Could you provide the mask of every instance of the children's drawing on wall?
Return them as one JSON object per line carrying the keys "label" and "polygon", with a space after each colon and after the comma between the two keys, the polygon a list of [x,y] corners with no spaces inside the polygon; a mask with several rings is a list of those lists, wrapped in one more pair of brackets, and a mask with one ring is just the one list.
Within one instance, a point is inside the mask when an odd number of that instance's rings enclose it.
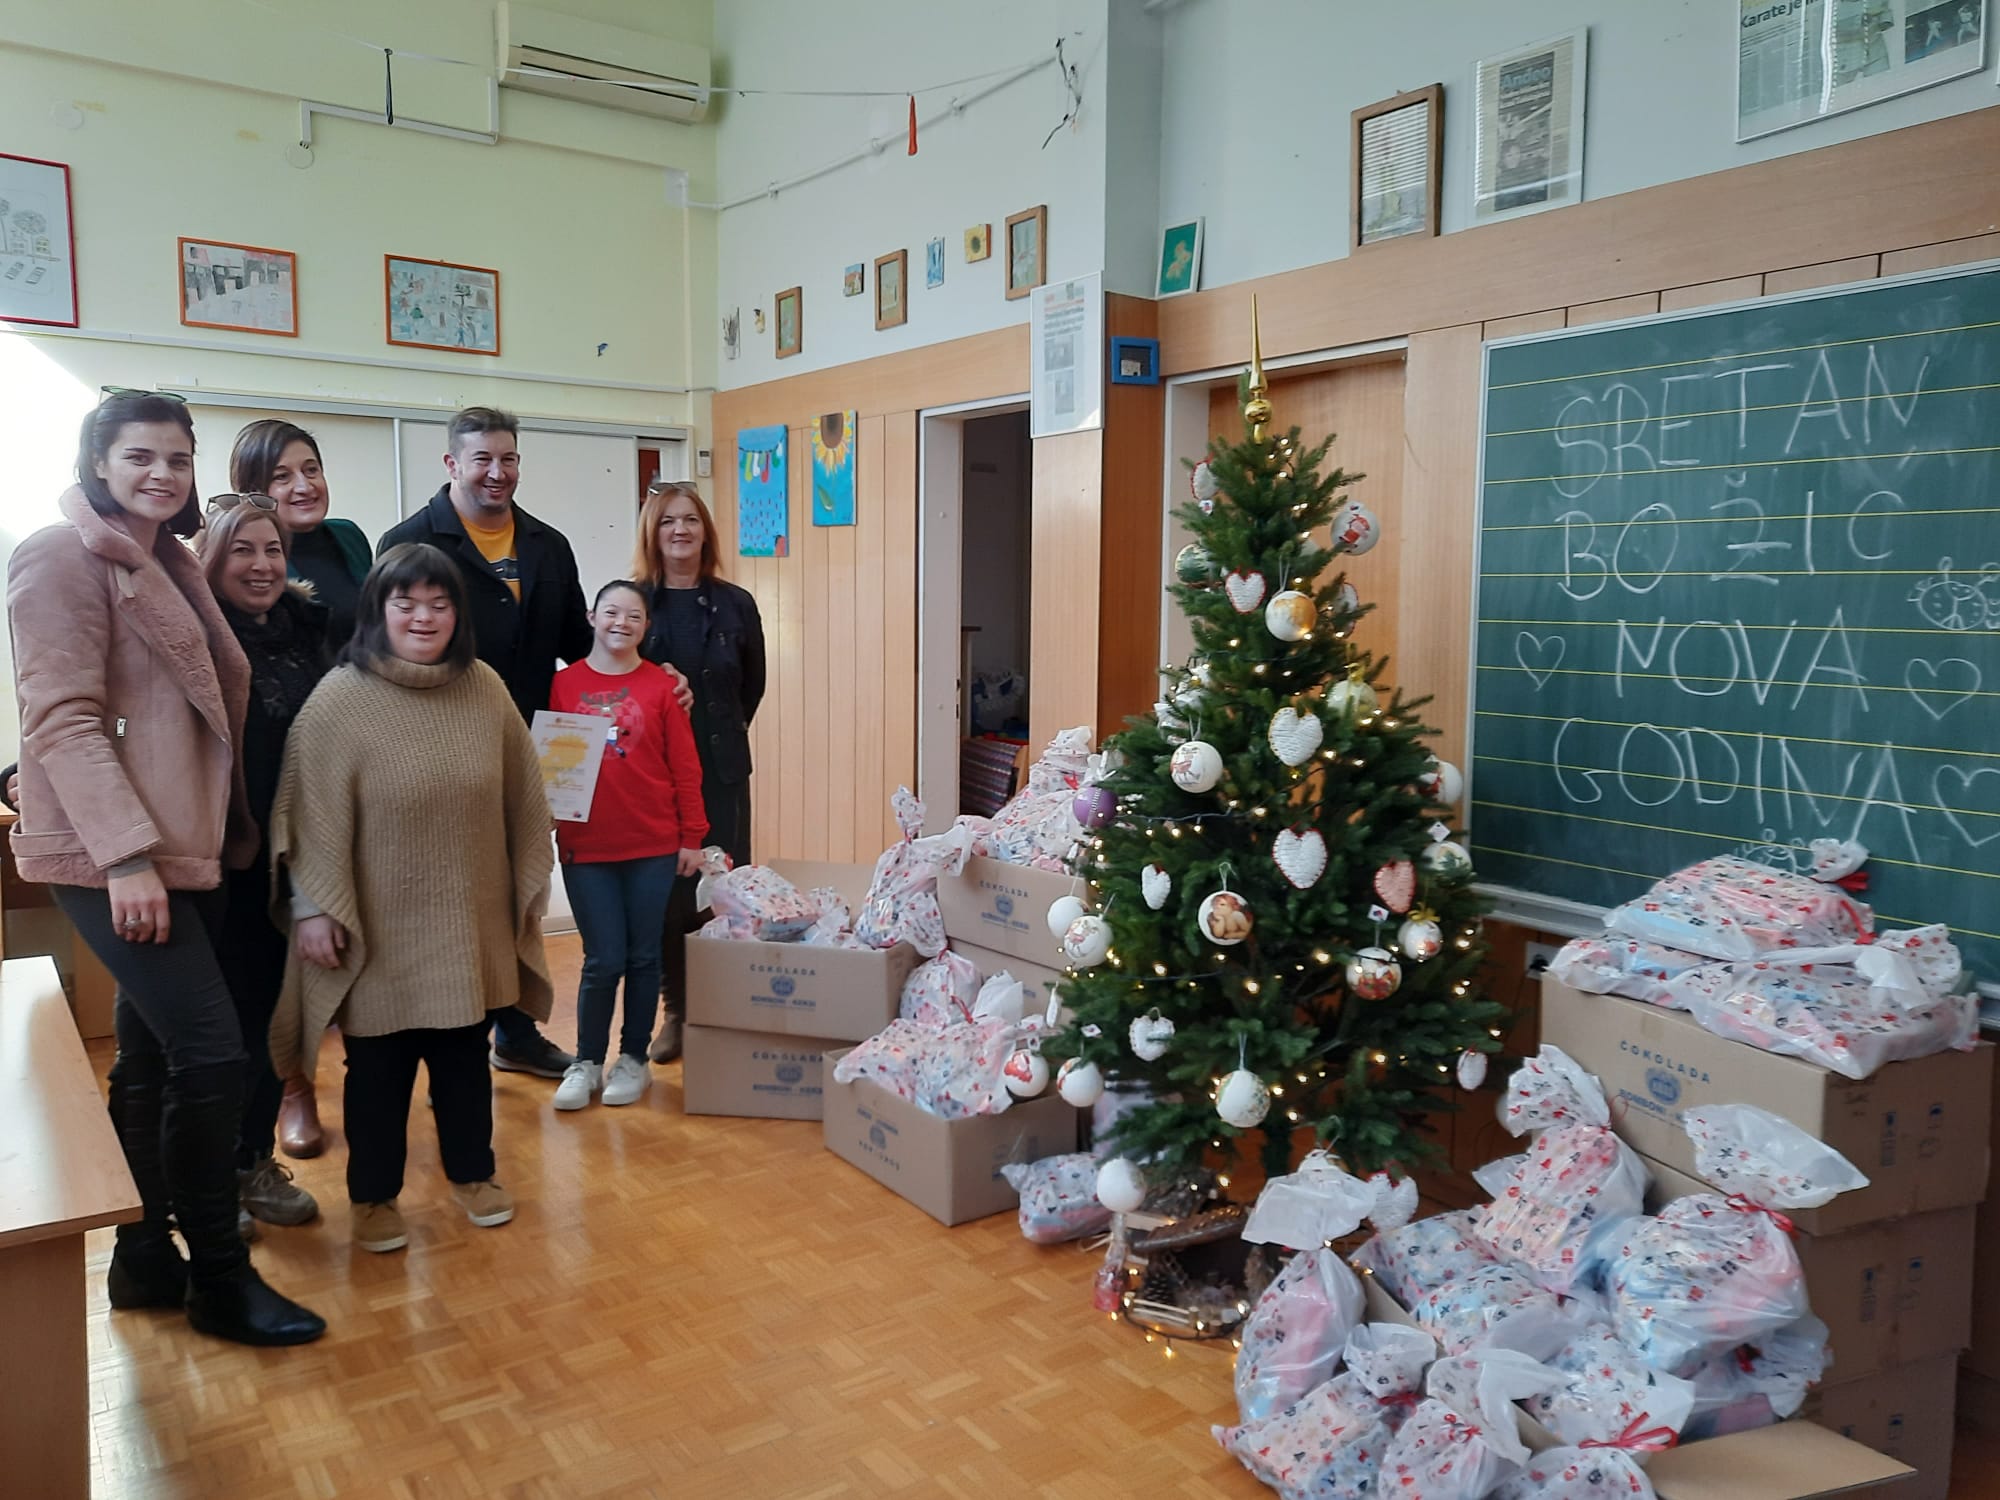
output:
{"label": "children's drawing on wall", "polygon": [[738,506],[739,555],[753,557],[788,557],[787,429],[780,425],[738,430]]}
{"label": "children's drawing on wall", "polygon": [[851,526],[855,524],[857,412],[849,410],[823,414],[813,428],[813,490],[812,523],[817,526]]}
{"label": "children's drawing on wall", "polygon": [[0,154],[0,320],[75,327],[78,321],[73,270],[68,168],[60,164]]}
{"label": "children's drawing on wall", "polygon": [[385,262],[388,308],[388,343],[499,355],[498,271],[433,261],[410,260],[387,255]]}

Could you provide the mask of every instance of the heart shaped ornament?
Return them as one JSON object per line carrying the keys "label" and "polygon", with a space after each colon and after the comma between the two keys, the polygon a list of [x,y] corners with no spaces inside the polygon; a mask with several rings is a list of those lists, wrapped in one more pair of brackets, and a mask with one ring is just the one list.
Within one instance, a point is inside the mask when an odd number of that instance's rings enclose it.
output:
{"label": "heart shaped ornament", "polygon": [[1170,874],[1160,866],[1148,864],[1142,871],[1142,895],[1149,909],[1157,911],[1163,908],[1171,893],[1172,883]]}
{"label": "heart shaped ornament", "polygon": [[1274,861],[1282,874],[1298,890],[1307,890],[1316,884],[1325,871],[1328,856],[1325,841],[1317,829],[1288,829],[1279,831],[1273,841],[1272,850]]}
{"label": "heart shaped ornament", "polygon": [[1288,705],[1274,714],[1266,735],[1274,754],[1287,766],[1297,767],[1309,761],[1321,746],[1324,730],[1323,722],[1313,713],[1302,714]]}
{"label": "heart shaped ornament", "polygon": [[1406,859],[1386,864],[1376,871],[1373,881],[1374,889],[1385,905],[1396,914],[1407,913],[1412,905],[1416,889],[1417,876],[1414,864]]}
{"label": "heart shaped ornament", "polygon": [[1246,573],[1239,570],[1229,573],[1224,581],[1224,589],[1235,611],[1240,614],[1253,613],[1263,602],[1267,587],[1265,577],[1259,572],[1253,571]]}

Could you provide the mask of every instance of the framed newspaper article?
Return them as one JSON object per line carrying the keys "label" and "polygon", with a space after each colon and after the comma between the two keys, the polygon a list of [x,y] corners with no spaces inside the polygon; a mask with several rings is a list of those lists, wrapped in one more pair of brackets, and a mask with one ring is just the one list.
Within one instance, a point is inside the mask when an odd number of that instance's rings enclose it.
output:
{"label": "framed newspaper article", "polygon": [[1582,201],[1588,28],[1510,50],[1478,64],[1475,77],[1474,221],[1485,222],[1535,213]]}
{"label": "framed newspaper article", "polygon": [[1940,83],[1981,69],[1985,53],[1986,0],[1740,0],[1737,33],[1737,140],[1748,140]]}

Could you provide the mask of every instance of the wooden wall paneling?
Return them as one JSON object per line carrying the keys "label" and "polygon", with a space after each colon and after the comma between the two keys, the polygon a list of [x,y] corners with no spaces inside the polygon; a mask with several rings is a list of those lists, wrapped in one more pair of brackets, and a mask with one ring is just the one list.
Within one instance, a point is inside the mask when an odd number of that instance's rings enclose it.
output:
{"label": "wooden wall paneling", "polygon": [[801,413],[856,408],[865,413],[914,411],[997,397],[1025,395],[1029,381],[1028,329],[1025,321],[1005,328],[718,393],[713,400],[713,418],[717,431],[731,437],[737,428],[793,420]]}
{"label": "wooden wall paneling", "polygon": [[1660,310],[1666,312],[1752,299],[1763,295],[1763,278],[1759,274],[1666,289],[1660,295]]}
{"label": "wooden wall paneling", "polygon": [[1061,728],[1096,725],[1098,682],[1095,644],[1099,636],[1101,561],[1100,504],[1105,435],[1101,429],[1036,440],[1033,444],[1030,643],[1030,742],[1043,747]]}
{"label": "wooden wall paneling", "polygon": [[1567,313],[1565,308],[1556,308],[1492,320],[1484,323],[1483,338],[1490,340],[1551,331],[1565,327],[1567,322]]}
{"label": "wooden wall paneling", "polygon": [[1873,279],[1879,274],[1880,255],[1871,254],[1768,272],[1764,278],[1765,295],[1776,295]]}
{"label": "wooden wall paneling", "polygon": [[884,484],[888,456],[884,447],[885,421],[878,415],[859,421],[857,462],[855,604],[852,660],[847,676],[851,715],[855,726],[852,833],[856,861],[871,862],[883,849],[881,812],[892,789],[885,767],[884,729],[888,680],[883,668],[887,598],[884,585],[887,538],[885,533]]}
{"label": "wooden wall paneling", "polygon": [[[828,554],[828,581],[825,689],[827,702],[825,729],[828,798],[827,817],[828,858],[846,863],[872,857],[880,850],[869,848],[865,856],[857,845],[855,826],[859,787],[857,750],[859,693],[855,670],[856,614],[864,607],[856,585],[858,539],[854,526],[823,528]],[[879,610],[878,600],[865,606]]]}
{"label": "wooden wall paneling", "polygon": [[1435,700],[1423,710],[1424,720],[1438,730],[1437,752],[1464,769],[1472,562],[1475,532],[1482,330],[1468,326],[1413,335],[1407,357],[1403,525],[1413,542],[1402,549],[1402,597],[1407,605],[1400,627],[1401,658],[1397,681],[1409,696],[1431,695]]}
{"label": "wooden wall paneling", "polygon": [[2000,258],[2000,232],[1885,253],[1881,258],[1880,274],[1885,277],[1947,267]]}
{"label": "wooden wall paneling", "polygon": [[812,489],[811,428],[793,428],[790,491],[792,500],[791,561],[802,588],[801,672],[802,702],[801,733],[790,743],[800,766],[803,818],[798,848],[803,858],[816,861],[829,859],[829,704],[828,681],[830,616],[835,582],[831,576],[829,530],[811,525]]}
{"label": "wooden wall paneling", "polygon": [[806,715],[806,560],[799,555],[799,532],[805,520],[800,509],[800,466],[797,430],[792,432],[788,446],[788,528],[791,555],[773,560],[783,645],[780,659],[784,666],[776,682],[780,703],[779,727],[781,800],[779,837],[771,855],[780,858],[804,858],[807,822],[815,813],[807,804],[807,769],[810,748],[818,742]]}
{"label": "wooden wall paneling", "polygon": [[1577,326],[1599,322],[1606,322],[1658,313],[1660,309],[1660,299],[1657,292],[1648,292],[1581,305],[1573,305],[1567,309],[1567,326]]}
{"label": "wooden wall paneling", "polygon": [[[1162,540],[1161,471],[1164,437],[1164,387],[1107,383],[1101,498],[1096,724],[1099,738],[1123,728],[1126,718],[1149,712],[1158,688]],[[1116,296],[1107,299],[1107,328],[1111,334],[1130,337],[1155,337],[1158,304],[1148,299]]]}
{"label": "wooden wall paneling", "polygon": [[918,524],[917,413],[913,409],[888,414],[884,432],[884,568],[882,594],[883,642],[881,692],[884,751],[883,784],[874,798],[879,825],[878,851],[901,837],[887,800],[897,786],[916,786],[917,653],[916,649]]}
{"label": "wooden wall paneling", "polygon": [[1794,262],[1803,244],[1831,262],[1990,233],[2000,217],[2000,105],[1933,122],[1428,240],[1401,242],[1392,254],[1355,256],[1171,299],[1159,305],[1163,368],[1169,375],[1222,366],[1238,360],[1252,292],[1259,296],[1268,358],[1710,281],[1757,274]]}

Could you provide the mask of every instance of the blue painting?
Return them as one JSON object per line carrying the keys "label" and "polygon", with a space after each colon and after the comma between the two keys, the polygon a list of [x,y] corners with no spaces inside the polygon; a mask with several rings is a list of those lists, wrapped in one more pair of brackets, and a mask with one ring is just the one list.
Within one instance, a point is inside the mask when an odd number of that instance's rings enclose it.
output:
{"label": "blue painting", "polygon": [[926,256],[926,288],[934,289],[944,284],[944,241],[941,237],[928,241]]}
{"label": "blue painting", "polygon": [[782,425],[738,430],[738,509],[739,555],[755,557],[784,557],[788,555],[788,520],[787,429]]}

